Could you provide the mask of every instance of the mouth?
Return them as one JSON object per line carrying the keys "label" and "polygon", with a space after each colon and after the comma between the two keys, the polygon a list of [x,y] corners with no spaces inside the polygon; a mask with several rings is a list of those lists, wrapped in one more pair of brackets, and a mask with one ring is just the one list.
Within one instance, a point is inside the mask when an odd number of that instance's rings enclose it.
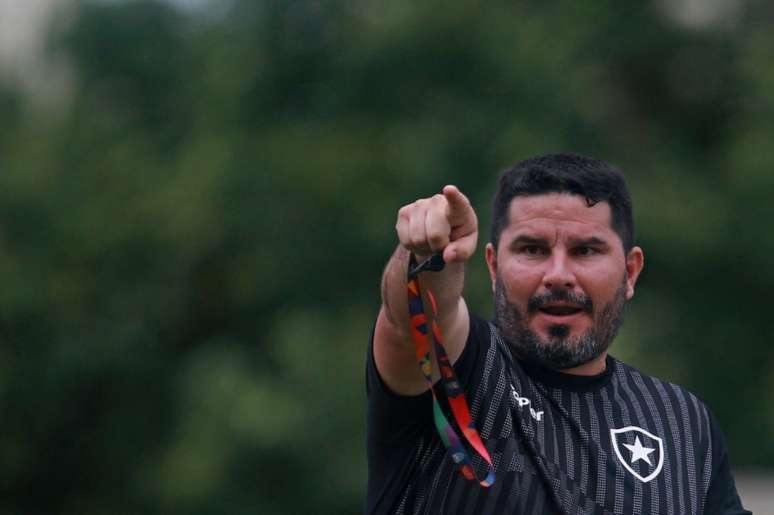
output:
{"label": "mouth", "polygon": [[576,317],[585,313],[586,311],[583,306],[571,304],[548,304],[537,309],[539,315],[550,323],[565,323]]}
{"label": "mouth", "polygon": [[554,305],[550,306],[540,307],[538,311],[547,315],[559,317],[570,316],[583,312],[583,308],[582,307],[566,305]]}

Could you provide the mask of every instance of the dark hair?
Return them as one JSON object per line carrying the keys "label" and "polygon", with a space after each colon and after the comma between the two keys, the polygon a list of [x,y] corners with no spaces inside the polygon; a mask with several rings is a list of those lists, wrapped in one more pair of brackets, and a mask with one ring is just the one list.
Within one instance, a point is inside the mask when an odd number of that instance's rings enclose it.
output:
{"label": "dark hair", "polygon": [[625,254],[634,246],[634,227],[631,198],[622,172],[610,163],[573,153],[562,153],[534,157],[518,163],[502,173],[494,200],[491,230],[491,243],[497,248],[500,235],[508,223],[509,206],[515,197],[537,195],[551,193],[567,193],[584,197],[588,205],[592,206],[600,202],[607,202],[611,209],[611,227],[622,239]]}

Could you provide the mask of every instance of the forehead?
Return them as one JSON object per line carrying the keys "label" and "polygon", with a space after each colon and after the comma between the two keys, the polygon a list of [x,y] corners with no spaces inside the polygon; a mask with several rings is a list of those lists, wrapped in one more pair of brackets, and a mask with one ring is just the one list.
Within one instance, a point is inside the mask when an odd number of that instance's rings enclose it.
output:
{"label": "forehead", "polygon": [[510,203],[508,215],[508,224],[504,229],[509,232],[523,230],[538,230],[542,228],[548,229],[560,227],[573,232],[613,232],[611,224],[611,212],[610,205],[606,202],[599,202],[590,207],[583,196],[564,193],[552,193],[546,194],[515,197]]}

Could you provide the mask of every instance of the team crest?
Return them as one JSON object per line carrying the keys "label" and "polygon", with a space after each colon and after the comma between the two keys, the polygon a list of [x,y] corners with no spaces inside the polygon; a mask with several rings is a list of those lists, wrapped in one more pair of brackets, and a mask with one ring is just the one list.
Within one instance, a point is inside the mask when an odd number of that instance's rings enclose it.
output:
{"label": "team crest", "polygon": [[633,426],[629,426],[619,429],[611,429],[610,432],[613,449],[618,459],[624,467],[638,479],[643,482],[648,482],[655,478],[662,470],[664,458],[664,447],[662,439],[639,427]]}

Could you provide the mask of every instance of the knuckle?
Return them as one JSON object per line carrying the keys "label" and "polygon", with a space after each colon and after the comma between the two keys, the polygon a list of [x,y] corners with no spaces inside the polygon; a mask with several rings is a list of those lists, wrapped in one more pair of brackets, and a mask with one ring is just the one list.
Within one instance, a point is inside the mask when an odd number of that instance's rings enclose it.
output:
{"label": "knuckle", "polygon": [[428,235],[428,242],[432,244],[439,244],[443,243],[444,239],[445,239],[443,235],[439,233],[435,233]]}
{"label": "knuckle", "polygon": [[433,250],[439,250],[444,247],[447,241],[443,235],[438,234],[428,237],[428,242],[430,246]]}
{"label": "knuckle", "polygon": [[409,240],[412,245],[418,247],[425,245],[426,245],[426,240],[424,236],[422,235],[417,234],[413,234],[409,236]]}

